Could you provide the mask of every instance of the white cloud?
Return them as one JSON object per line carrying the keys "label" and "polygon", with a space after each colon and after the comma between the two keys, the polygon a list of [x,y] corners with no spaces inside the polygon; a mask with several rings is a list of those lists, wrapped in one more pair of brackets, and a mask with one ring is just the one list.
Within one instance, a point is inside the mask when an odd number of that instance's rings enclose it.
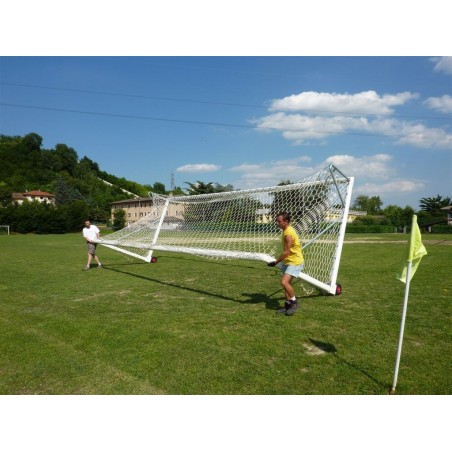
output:
{"label": "white cloud", "polygon": [[240,179],[233,182],[233,186],[239,188],[243,189],[264,187],[277,185],[283,180],[297,181],[308,175],[312,174],[316,170],[311,167],[302,166],[302,164],[311,161],[310,157],[302,156],[297,158],[253,164],[244,163],[244,164],[231,168],[230,171],[240,174]]}
{"label": "white cloud", "polygon": [[444,113],[452,113],[452,96],[446,94],[440,97],[431,97],[426,100],[425,103],[428,107],[434,110]]}
{"label": "white cloud", "polygon": [[446,74],[452,74],[452,57],[450,56],[443,56],[445,57],[433,58],[432,57],[432,61],[436,62],[434,69],[437,72],[443,72]]}
{"label": "white cloud", "polygon": [[326,93],[324,92],[320,93],[311,91],[289,96],[282,99],[273,100],[269,109],[270,111],[291,109],[302,110],[308,110],[326,113],[357,113],[362,115],[371,114],[389,114],[393,112],[392,107],[402,105],[410,100],[418,97],[418,95],[408,92],[399,93],[394,95],[388,94],[381,96],[376,92],[372,90],[353,94]]}
{"label": "white cloud", "polygon": [[392,156],[385,154],[377,154],[368,156],[357,157],[346,155],[340,155],[332,156],[326,159],[325,163],[332,163],[347,175],[356,177],[357,184],[354,189],[354,193],[372,196],[378,196],[386,194],[406,194],[418,192],[425,188],[425,183],[413,180],[397,178],[397,171],[392,164]]}
{"label": "white cloud", "polygon": [[[350,135],[379,135],[393,139],[395,144],[408,144],[416,147],[446,149],[452,149],[452,135],[443,128],[430,128],[418,121],[405,121],[389,116],[393,112],[392,107],[401,106],[419,95],[408,92],[380,95],[374,91],[367,91],[355,94],[348,94],[305,92],[273,101],[267,115],[252,121],[256,126],[257,130],[265,132],[276,131],[280,132],[285,139],[296,145],[303,145],[317,143],[323,144],[327,142],[328,137],[345,134]],[[435,108],[443,112],[451,112],[452,96],[446,95],[439,98],[429,98],[426,102],[431,108]],[[275,111],[279,109],[302,109],[305,113],[292,113],[285,111]]]}
{"label": "white cloud", "polygon": [[181,166],[176,169],[177,172],[190,173],[196,173],[213,172],[217,171],[221,169],[221,166],[213,164],[210,164],[202,163],[200,164],[189,164]]}
{"label": "white cloud", "polygon": [[278,112],[261,118],[257,122],[257,128],[263,130],[268,130],[275,129],[281,131],[284,138],[298,145],[314,140],[324,139],[332,134],[340,134],[349,129],[366,127],[367,121],[365,118],[358,118],[339,116],[332,117],[314,116],[310,116],[298,114],[286,114],[282,112]]}
{"label": "white cloud", "polygon": [[240,174],[240,178],[233,182],[233,186],[239,189],[259,188],[277,185],[283,180],[297,181],[332,164],[336,166],[347,175],[355,177],[355,184],[354,193],[372,196],[379,196],[389,194],[397,195],[421,192],[427,185],[422,181],[400,178],[393,162],[393,157],[387,154],[382,153],[358,157],[347,155],[334,155],[327,158],[318,165],[308,166],[309,158],[303,157],[277,161],[264,162],[257,164],[242,164],[229,170]]}
{"label": "white cloud", "polygon": [[438,128],[429,128],[422,124],[409,123],[405,122],[401,122],[398,126],[397,134],[400,135],[396,141],[397,144],[407,144],[423,148],[452,149],[452,133],[447,133],[444,129]]}
{"label": "white cloud", "polygon": [[392,193],[396,194],[399,193],[414,193],[419,191],[425,188],[425,184],[421,182],[406,180],[399,179],[390,182],[381,184],[375,183],[366,183],[361,185],[354,190],[357,193],[367,195],[378,195]]}
{"label": "white cloud", "polygon": [[393,139],[398,144],[409,144],[417,147],[447,149],[452,148],[452,135],[440,128],[429,128],[421,123],[411,122],[388,117],[371,119],[364,117],[340,116],[310,116],[298,114],[288,114],[279,112],[261,118],[255,122],[257,129],[262,131],[277,130],[281,132],[283,137],[296,145],[302,145],[310,143],[314,140],[320,140],[324,141],[330,136],[345,134],[370,135],[382,135]]}
{"label": "white cloud", "polygon": [[321,166],[325,166],[332,164],[336,166],[348,175],[357,177],[358,178],[375,179],[386,180],[394,176],[396,172],[390,165],[392,158],[389,154],[377,154],[370,156],[356,157],[348,155],[336,155],[328,157]]}
{"label": "white cloud", "polygon": [[306,163],[311,161],[312,159],[311,157],[307,156],[301,156],[296,158],[290,159],[286,159],[278,161],[275,162],[275,165],[279,165],[281,164],[286,165],[288,164],[292,166],[296,165],[297,166],[300,164],[298,163],[306,162]]}
{"label": "white cloud", "polygon": [[234,187],[243,189],[248,188],[254,188],[277,185],[283,180],[288,180],[297,181],[309,175],[332,164],[336,166],[347,175],[356,177],[362,180],[376,180],[385,181],[396,176],[396,170],[391,166],[392,158],[389,154],[376,154],[374,155],[356,157],[348,155],[334,155],[329,157],[319,164],[314,166],[307,164],[311,158],[304,156],[296,158],[276,161],[264,162],[257,164],[244,164],[231,168],[230,171],[240,173],[240,179],[233,182]]}

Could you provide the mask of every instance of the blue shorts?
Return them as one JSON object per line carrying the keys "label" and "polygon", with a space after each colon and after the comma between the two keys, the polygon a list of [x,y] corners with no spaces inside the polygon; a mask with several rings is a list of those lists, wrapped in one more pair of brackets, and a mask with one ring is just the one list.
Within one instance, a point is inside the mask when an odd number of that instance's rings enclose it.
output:
{"label": "blue shorts", "polygon": [[287,274],[294,277],[298,277],[300,273],[303,269],[304,268],[304,264],[296,265],[287,265],[282,262],[281,262],[276,265],[279,268],[283,274]]}

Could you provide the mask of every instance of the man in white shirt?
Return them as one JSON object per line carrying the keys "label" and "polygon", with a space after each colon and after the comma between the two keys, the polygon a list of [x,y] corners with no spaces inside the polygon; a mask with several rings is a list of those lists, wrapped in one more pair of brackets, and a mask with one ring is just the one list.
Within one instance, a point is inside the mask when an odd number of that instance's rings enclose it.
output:
{"label": "man in white shirt", "polygon": [[100,231],[97,226],[91,224],[89,220],[85,220],[85,226],[83,230],[83,236],[86,241],[88,250],[88,261],[86,266],[83,270],[89,270],[93,257],[98,264],[98,268],[101,268],[102,266],[96,254],[96,248],[98,243],[94,242],[100,238]]}

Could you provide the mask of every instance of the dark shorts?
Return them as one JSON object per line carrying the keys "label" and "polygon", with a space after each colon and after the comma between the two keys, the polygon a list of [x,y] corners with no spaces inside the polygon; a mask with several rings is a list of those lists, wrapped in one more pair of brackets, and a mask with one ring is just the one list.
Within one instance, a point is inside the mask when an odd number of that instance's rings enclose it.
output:
{"label": "dark shorts", "polygon": [[97,244],[95,243],[89,243],[87,242],[88,253],[92,255],[94,255],[96,251]]}

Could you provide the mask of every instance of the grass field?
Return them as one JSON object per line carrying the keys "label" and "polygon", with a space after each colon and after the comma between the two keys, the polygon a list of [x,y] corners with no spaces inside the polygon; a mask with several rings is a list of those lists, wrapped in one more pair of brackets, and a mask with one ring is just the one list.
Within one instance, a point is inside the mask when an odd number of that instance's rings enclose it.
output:
{"label": "grass field", "polygon": [[[284,300],[278,271],[258,262],[244,261],[214,261],[191,256],[157,252],[158,264],[148,264],[99,246],[98,253],[105,267],[84,272],[85,246],[80,234],[61,235],[0,235],[0,394],[7,394],[376,394],[387,394],[392,383],[405,285],[393,277],[404,256],[407,235],[347,235],[338,276],[344,292],[340,297],[324,296],[316,291],[302,298],[301,307],[293,317],[275,315],[274,309]],[[423,237],[427,252],[411,284],[397,394],[451,394],[452,310],[452,236],[432,235]]]}

